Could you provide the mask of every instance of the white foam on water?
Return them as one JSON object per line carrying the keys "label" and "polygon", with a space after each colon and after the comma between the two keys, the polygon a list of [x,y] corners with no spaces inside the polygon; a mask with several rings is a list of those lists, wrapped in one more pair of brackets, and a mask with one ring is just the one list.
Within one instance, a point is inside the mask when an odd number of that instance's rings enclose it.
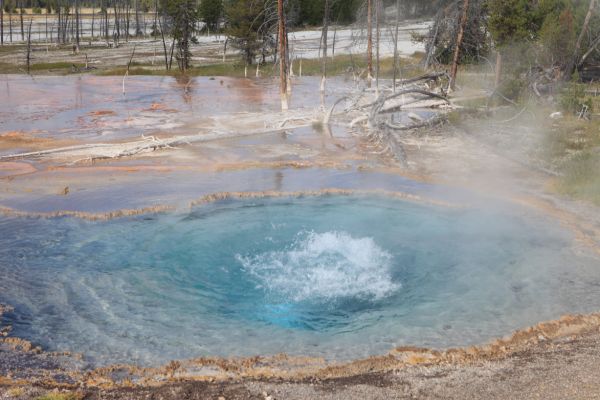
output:
{"label": "white foam on water", "polygon": [[345,232],[330,231],[324,233],[300,232],[294,242],[288,249],[281,251],[273,251],[251,256],[236,255],[237,259],[241,262],[246,272],[258,279],[262,288],[271,293],[284,296],[288,301],[323,301],[346,298],[357,298],[365,300],[378,300],[391,295],[402,286],[391,279],[390,269],[392,262],[391,254],[379,247],[371,237],[354,238]]}

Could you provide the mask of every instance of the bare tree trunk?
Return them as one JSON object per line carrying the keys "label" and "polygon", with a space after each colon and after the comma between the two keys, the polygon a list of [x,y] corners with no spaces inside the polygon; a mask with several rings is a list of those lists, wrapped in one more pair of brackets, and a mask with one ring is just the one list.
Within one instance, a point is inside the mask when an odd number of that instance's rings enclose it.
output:
{"label": "bare tree trunk", "polygon": [[370,83],[373,75],[372,54],[372,0],[367,0],[367,59],[367,65],[368,79]]}
{"label": "bare tree trunk", "polygon": [[284,15],[284,41],[285,45],[286,65],[286,80],[287,78],[286,91],[289,96],[292,88],[291,79],[291,73],[292,63],[290,58],[291,52],[289,47],[289,43],[287,30],[287,26],[285,23],[285,12]]}
{"label": "bare tree trunk", "polygon": [[502,70],[502,56],[500,50],[498,50],[497,53],[496,57],[495,78],[495,87],[498,88],[500,84],[501,80]]}
{"label": "bare tree trunk", "polygon": [[329,0],[324,0],[324,17],[323,21],[322,42],[323,47],[322,60],[322,76],[320,88],[320,92],[325,92],[326,75],[327,69],[327,62],[328,40],[328,36],[329,14]]}
{"label": "bare tree trunk", "polygon": [[155,6],[154,4],[155,9],[154,18],[154,38],[156,41],[156,37],[157,33],[156,30],[157,30],[158,18],[158,0],[155,0]]}
{"label": "bare tree trunk", "polygon": [[62,32],[63,32],[63,36],[62,41],[64,43],[66,43],[68,35],[68,29],[70,20],[69,19],[69,11],[66,11],[64,14],[64,19],[63,24],[64,24]]}
{"label": "bare tree trunk", "polygon": [[278,38],[279,52],[280,74],[280,89],[281,105],[282,111],[288,111],[287,88],[287,67],[286,63],[287,57],[286,58],[285,21],[283,5],[283,0],[278,0]]}
{"label": "bare tree trunk", "polygon": [[332,60],[334,59],[335,55],[336,36],[337,32],[337,25],[339,21],[340,20],[336,20],[336,24],[334,27],[334,34],[332,44]]}
{"label": "bare tree trunk", "polygon": [[9,38],[11,43],[13,42],[12,27],[12,13],[13,12],[9,11]]}
{"label": "bare tree trunk", "polygon": [[92,17],[91,32],[91,36],[93,42],[94,36],[94,32],[95,14],[95,9],[93,5],[92,10]]}
{"label": "bare tree trunk", "polygon": [[376,26],[376,71],[375,69],[376,75],[376,88],[379,92],[379,85],[380,63],[380,10],[381,4],[380,0],[375,0],[375,4],[376,8],[375,12]]}
{"label": "bare tree trunk", "polygon": [[393,84],[393,91],[396,92],[396,82],[398,75],[398,45],[399,31],[400,15],[401,17],[400,8],[400,0],[396,0],[396,23],[395,27],[394,48],[394,53]]}
{"label": "bare tree trunk", "polygon": [[22,0],[19,2],[20,8],[20,13],[19,11],[20,17],[20,24],[22,41],[26,40],[25,39],[24,32],[23,13],[24,12],[23,7],[23,0]]}
{"label": "bare tree trunk", "polygon": [[57,14],[57,21],[58,19],[57,28],[57,43],[60,43],[61,29],[62,16],[60,4],[57,1],[57,10],[56,8]]}
{"label": "bare tree trunk", "polygon": [[173,38],[170,48],[170,54],[169,59],[168,68],[170,71],[172,67],[173,53],[174,55],[175,42],[175,38]]}
{"label": "bare tree trunk", "polygon": [[590,0],[589,7],[583,24],[582,29],[578,37],[575,47],[574,53],[566,69],[564,79],[569,80],[574,72],[577,65],[582,42],[584,37],[587,32],[588,28],[594,8],[595,8],[596,0]]}
{"label": "bare tree trunk", "polygon": [[[166,43],[164,35],[164,33],[162,25],[159,18],[158,20],[157,18],[160,29],[162,40],[164,52],[165,62],[165,66],[166,70],[169,70],[168,56],[167,52]],[[156,31],[156,27],[155,25],[155,29]]]}
{"label": "bare tree trunk", "polygon": [[0,45],[3,45],[4,43],[4,1],[2,0],[0,0]]}
{"label": "bare tree trunk", "polygon": [[75,15],[76,35],[76,49],[77,53],[79,51],[80,39],[80,32],[79,28],[80,26],[79,21],[80,23],[79,4],[79,0],[75,0]]}
{"label": "bare tree trunk", "polygon": [[118,45],[118,41],[120,37],[120,31],[119,16],[117,6],[117,0],[113,0],[114,17],[115,23],[115,24],[114,28],[116,32],[115,41],[115,45]]}
{"label": "bare tree trunk", "polygon": [[135,25],[136,37],[138,36],[142,36],[142,31],[140,27],[140,21],[139,4],[139,0],[135,0],[134,6],[135,8]]}
{"label": "bare tree trunk", "polygon": [[126,18],[125,23],[126,31],[125,36],[127,43],[130,35],[130,2],[131,1],[127,0],[124,6],[125,8],[125,18]]}
{"label": "bare tree trunk", "polygon": [[468,17],[469,0],[464,0],[463,6],[463,10],[459,28],[457,37],[451,70],[450,77],[450,84],[449,86],[451,90],[455,90],[456,82],[456,78],[458,66],[460,55],[460,50],[462,45],[464,34],[465,29]]}
{"label": "bare tree trunk", "polygon": [[26,64],[27,72],[29,75],[30,71],[31,49],[31,33],[32,19],[30,19],[28,30],[27,44],[26,59]]}
{"label": "bare tree trunk", "polygon": [[588,57],[594,52],[600,43],[600,36],[598,36],[595,40],[589,47],[589,48],[586,53],[582,56],[578,63],[578,66],[583,64]]}
{"label": "bare tree trunk", "polygon": [[107,1],[105,4],[104,10],[104,14],[105,22],[104,20],[105,38],[108,46],[109,38],[109,18],[108,16],[109,4]]}

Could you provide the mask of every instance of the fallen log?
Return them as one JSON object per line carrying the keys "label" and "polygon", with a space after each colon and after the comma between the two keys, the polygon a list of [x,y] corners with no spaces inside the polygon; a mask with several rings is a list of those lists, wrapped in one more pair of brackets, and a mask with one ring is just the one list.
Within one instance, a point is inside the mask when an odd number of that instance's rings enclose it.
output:
{"label": "fallen log", "polygon": [[270,128],[258,130],[250,130],[242,133],[238,132],[215,132],[192,135],[176,136],[169,138],[161,139],[154,137],[144,137],[140,140],[124,143],[101,143],[70,146],[45,150],[5,155],[0,157],[0,161],[8,161],[17,159],[42,157],[52,155],[59,155],[75,157],[80,157],[81,160],[92,161],[104,159],[113,159],[133,156],[144,152],[148,152],[163,149],[174,149],[179,146],[222,139],[262,134],[283,132],[292,129],[300,128],[310,125],[310,122],[300,124],[291,126]]}

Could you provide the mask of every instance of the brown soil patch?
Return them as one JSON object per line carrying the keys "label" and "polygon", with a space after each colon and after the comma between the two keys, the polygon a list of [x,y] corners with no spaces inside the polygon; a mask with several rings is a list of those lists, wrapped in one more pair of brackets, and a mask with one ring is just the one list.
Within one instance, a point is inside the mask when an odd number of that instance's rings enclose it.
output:
{"label": "brown soil patch", "polygon": [[16,148],[32,150],[42,150],[57,147],[71,145],[77,143],[75,140],[58,140],[50,138],[34,136],[33,134],[20,131],[10,131],[8,132],[0,133],[0,149],[11,149]]}
{"label": "brown soil patch", "polygon": [[117,114],[113,111],[111,110],[97,110],[99,111],[94,111],[89,113],[89,115],[94,116],[111,116]]}
{"label": "brown soil patch", "polygon": [[33,173],[37,171],[35,167],[30,164],[23,162],[0,162],[0,178],[26,174]]}
{"label": "brown soil patch", "polygon": [[177,109],[169,108],[165,105],[161,103],[152,103],[150,107],[150,108],[143,110],[146,111],[158,111],[174,113],[180,112]]}

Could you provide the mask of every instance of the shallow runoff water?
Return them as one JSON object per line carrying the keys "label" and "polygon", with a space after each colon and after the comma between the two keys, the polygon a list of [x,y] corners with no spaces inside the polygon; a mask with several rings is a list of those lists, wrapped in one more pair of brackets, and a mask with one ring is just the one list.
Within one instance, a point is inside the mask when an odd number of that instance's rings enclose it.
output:
{"label": "shallow runoff water", "polygon": [[564,313],[594,311],[600,307],[598,260],[573,254],[571,234],[547,219],[527,217],[524,213],[473,208],[448,208],[417,204],[379,196],[325,196],[300,198],[230,200],[197,207],[191,211],[96,222],[74,219],[0,218],[0,301],[16,307],[8,317],[14,326],[14,334],[50,349],[81,352],[95,365],[129,361],[145,365],[205,355],[224,356],[264,355],[283,352],[342,360],[384,353],[399,345],[444,347],[480,343],[545,319],[555,318]]}

